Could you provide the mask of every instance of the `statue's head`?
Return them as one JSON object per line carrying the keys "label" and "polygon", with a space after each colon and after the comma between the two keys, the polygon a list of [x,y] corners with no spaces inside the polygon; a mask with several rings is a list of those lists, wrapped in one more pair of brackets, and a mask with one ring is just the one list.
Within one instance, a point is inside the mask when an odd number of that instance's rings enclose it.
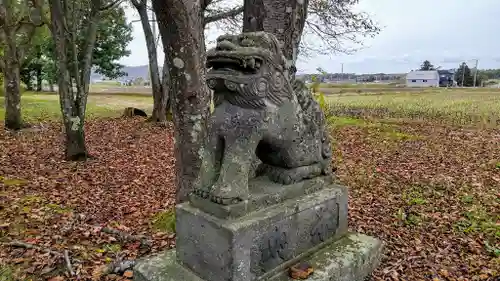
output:
{"label": "statue's head", "polygon": [[278,91],[283,91],[285,88],[290,89],[287,74],[287,64],[280,47],[279,42],[273,34],[264,32],[250,32],[237,35],[223,35],[218,38],[216,47],[207,52],[207,67],[209,70],[207,74],[207,82],[209,87],[217,93],[228,93],[231,97],[235,92],[246,97],[251,96],[268,97],[271,95],[276,95]]}

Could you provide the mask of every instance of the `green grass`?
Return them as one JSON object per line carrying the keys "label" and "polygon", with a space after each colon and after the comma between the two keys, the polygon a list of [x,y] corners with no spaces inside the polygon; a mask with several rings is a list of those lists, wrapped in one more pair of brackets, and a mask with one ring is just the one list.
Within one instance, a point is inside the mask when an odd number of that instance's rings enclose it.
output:
{"label": "green grass", "polygon": [[6,186],[8,187],[10,186],[23,185],[29,182],[23,179],[12,178],[8,178],[1,176],[0,177],[0,183],[2,183]]}
{"label": "green grass", "polygon": [[[139,95],[128,94],[124,95],[116,94],[111,95],[101,94],[89,95],[87,106],[87,110],[86,114],[87,118],[119,117],[122,113],[124,108],[129,106],[141,108],[151,112],[152,106],[152,97],[145,95]],[[61,113],[58,95],[51,93],[35,93],[27,92],[22,94],[21,101],[21,112],[23,120],[27,122],[35,122],[57,120],[61,119]],[[0,120],[3,120],[5,116],[5,107],[0,107]],[[4,97],[0,97],[0,103],[4,104]]]}
{"label": "green grass", "polygon": [[335,128],[337,129],[345,127],[356,127],[363,128],[369,131],[372,136],[376,136],[376,139],[383,139],[395,141],[405,141],[421,139],[421,136],[414,135],[403,132],[398,126],[390,123],[385,120],[373,120],[357,118],[353,117],[337,116],[331,116],[327,115],[327,123],[330,128]]}
{"label": "green grass", "polygon": [[14,272],[11,266],[3,265],[0,264],[0,281],[13,281],[15,280],[14,276]]}
{"label": "green grass", "polygon": [[464,213],[462,218],[455,225],[456,229],[465,233],[477,232],[481,232],[497,239],[500,239],[500,225],[497,224],[496,221],[500,217],[498,215],[496,216],[486,211],[482,206],[478,205],[472,205],[467,212]]}
{"label": "green grass", "polygon": [[365,126],[366,122],[363,120],[358,118],[348,117],[329,116],[327,119],[327,124],[331,126],[337,127],[354,126]]}
{"label": "green grass", "polygon": [[[429,89],[418,92],[401,90],[397,92],[390,91],[385,93],[367,94],[326,95],[327,110],[327,116],[337,116],[337,119],[329,119],[329,123],[335,126],[361,126],[365,122],[355,118],[373,117],[378,118],[397,118],[423,120],[437,120],[441,122],[465,125],[475,125],[479,124],[491,126],[500,126],[500,91],[493,89],[480,88],[478,89]],[[151,112],[152,106],[152,99],[149,95],[129,93],[114,93],[112,94],[90,94],[87,106],[87,118],[116,117],[120,115],[125,107],[133,106]],[[61,116],[59,101],[57,94],[25,92],[22,96],[21,107],[23,119],[28,122],[36,122],[50,120],[59,120]],[[403,139],[407,137],[396,132],[391,134],[394,139]],[[1,106],[0,111],[0,120],[4,119],[5,109]],[[0,96],[0,102],[4,103],[4,98]],[[338,116],[346,117],[339,119]]]}
{"label": "green grass", "polygon": [[[341,83],[321,83],[319,87],[322,88],[350,88],[354,89],[361,88],[392,88],[397,87],[396,85],[400,84],[395,82],[391,82],[389,83],[359,83],[355,84]],[[404,80],[402,83],[404,84]]]}
{"label": "green grass", "polygon": [[464,89],[458,90],[450,90],[442,89],[426,92],[404,92],[380,94],[376,95],[371,94],[345,95],[327,95],[327,99],[329,115],[373,117],[382,118],[402,118],[431,120],[439,120],[447,123],[460,124],[484,124],[496,126],[500,124],[500,92],[486,89],[469,91]]}
{"label": "green grass", "polygon": [[175,211],[173,210],[168,210],[170,211],[165,211],[157,213],[152,219],[151,222],[154,229],[158,231],[165,232],[175,232]]}
{"label": "green grass", "polygon": [[94,85],[107,86],[121,86],[120,82],[114,81],[99,81],[101,82],[92,83],[91,85],[96,86]]}

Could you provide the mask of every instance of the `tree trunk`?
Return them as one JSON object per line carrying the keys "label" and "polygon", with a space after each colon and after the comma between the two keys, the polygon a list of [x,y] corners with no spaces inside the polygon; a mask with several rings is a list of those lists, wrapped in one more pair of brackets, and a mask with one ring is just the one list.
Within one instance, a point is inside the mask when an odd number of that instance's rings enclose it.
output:
{"label": "tree trunk", "polygon": [[65,128],[66,137],[65,154],[67,160],[76,161],[86,160],[89,156],[86,148],[85,141],[85,137],[83,125],[83,122],[74,122],[80,118],[74,117],[69,120],[71,122],[64,122]]}
{"label": "tree trunk", "polygon": [[172,96],[172,107],[175,132],[175,145],[177,188],[177,203],[186,201],[199,171],[201,160],[202,150],[206,132],[207,119],[209,112],[209,93],[205,78],[206,71],[205,67],[204,38],[202,23],[202,11],[199,1],[181,0],[153,0],[153,7],[156,13],[168,67],[169,78],[169,91]]}
{"label": "tree trunk", "polygon": [[16,27],[8,26],[12,24],[13,20],[12,18],[13,14],[13,5],[12,1],[5,1],[4,5],[4,14],[5,26],[3,27],[5,34],[4,59],[4,72],[5,118],[5,129],[18,130],[22,128],[22,123],[20,99],[20,65],[18,51],[16,41],[16,35],[14,29]]}
{"label": "tree trunk", "polygon": [[157,50],[154,37],[147,12],[147,0],[133,0],[132,2],[139,14],[145,37],[146,45],[148,53],[149,65],[150,79],[153,95],[153,109],[152,116],[150,120],[154,122],[165,122],[167,115],[167,91],[163,87],[160,78],[159,68],[157,58]]}
{"label": "tree trunk", "polygon": [[165,92],[167,103],[166,101],[165,110],[167,118],[169,121],[173,120],[172,113],[172,102],[173,98],[171,93],[169,90],[169,83],[170,75],[169,75],[167,58],[165,55],[164,60],[164,62],[162,70],[162,79],[161,84],[162,82],[162,88]]}
{"label": "tree trunk", "polygon": [[69,66],[67,52],[69,34],[66,34],[67,27],[64,18],[64,11],[60,0],[50,0],[51,20],[52,21],[51,30],[54,40],[56,48],[56,56],[58,63],[58,89],[62,114],[66,137],[65,150],[66,160],[82,160],[86,159],[88,155],[85,143],[83,128],[83,124],[84,120],[81,116],[80,105],[81,100],[76,98],[71,90],[72,86],[69,70]]}
{"label": "tree trunk", "polygon": [[[26,85],[26,90],[31,92],[32,90],[33,92],[33,85],[32,80],[30,77],[28,80],[27,78]],[[32,75],[30,74],[32,73],[28,74],[28,75]]]}
{"label": "tree trunk", "polygon": [[20,102],[20,82],[19,65],[18,61],[15,56],[15,48],[13,51],[11,45],[9,48],[8,43],[5,50],[5,59],[4,80],[5,102],[5,128],[11,130],[18,130],[22,128],[22,122]]}
{"label": "tree trunk", "polygon": [[308,0],[244,0],[244,13],[243,32],[260,31],[266,31],[274,34],[282,44],[282,49],[290,67],[289,75],[292,80],[295,78],[296,66],[295,68],[301,38],[307,15]]}
{"label": "tree trunk", "polygon": [[[37,63],[36,72],[36,77],[37,85],[36,90],[37,92],[41,92],[43,90],[42,87],[42,79],[43,81],[42,74],[42,65],[39,63]],[[38,61],[40,61],[41,57],[41,53],[40,49],[37,53]]]}

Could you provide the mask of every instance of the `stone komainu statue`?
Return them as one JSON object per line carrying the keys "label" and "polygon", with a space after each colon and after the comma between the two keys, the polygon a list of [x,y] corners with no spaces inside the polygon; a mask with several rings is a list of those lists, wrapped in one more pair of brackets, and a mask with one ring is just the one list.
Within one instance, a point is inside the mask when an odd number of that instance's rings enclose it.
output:
{"label": "stone komainu statue", "polygon": [[205,146],[200,173],[193,194],[227,206],[249,198],[248,181],[252,174],[252,165],[258,157],[261,162],[256,171],[256,176],[267,175],[272,181],[286,185],[310,178],[331,173],[331,148],[325,126],[325,119],[322,111],[309,90],[302,82],[298,81],[291,85],[288,74],[288,65],[275,36],[265,32],[252,32],[233,36],[227,35],[218,37],[216,47],[207,52],[207,84],[214,92],[215,109],[209,122],[208,142]]}

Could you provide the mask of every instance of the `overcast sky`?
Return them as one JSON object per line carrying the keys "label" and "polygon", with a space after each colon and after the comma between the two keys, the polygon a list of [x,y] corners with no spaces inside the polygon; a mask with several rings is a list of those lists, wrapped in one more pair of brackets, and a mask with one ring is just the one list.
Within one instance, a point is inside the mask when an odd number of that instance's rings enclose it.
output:
{"label": "overcast sky", "polygon": [[[383,72],[388,73],[406,72],[419,67],[422,61],[428,59],[435,65],[445,68],[456,68],[461,61],[465,61],[470,65],[474,66],[474,59],[479,59],[479,68],[500,68],[500,39],[498,35],[500,26],[500,0],[417,0],[360,0],[359,9],[369,14],[382,28],[382,32],[373,39],[364,39],[364,49],[351,55],[342,55],[314,56],[306,60],[301,58],[298,63],[299,72],[311,73],[316,72],[316,68],[320,67],[329,72],[341,72],[341,63],[344,63],[344,72],[365,73]],[[132,54],[128,57],[122,59],[121,63],[131,66],[147,64],[147,54],[144,37],[140,23],[134,23],[133,40],[129,45]],[[138,15],[129,9],[127,15],[130,20],[138,19]],[[163,52],[159,50],[159,59],[163,62]]]}

